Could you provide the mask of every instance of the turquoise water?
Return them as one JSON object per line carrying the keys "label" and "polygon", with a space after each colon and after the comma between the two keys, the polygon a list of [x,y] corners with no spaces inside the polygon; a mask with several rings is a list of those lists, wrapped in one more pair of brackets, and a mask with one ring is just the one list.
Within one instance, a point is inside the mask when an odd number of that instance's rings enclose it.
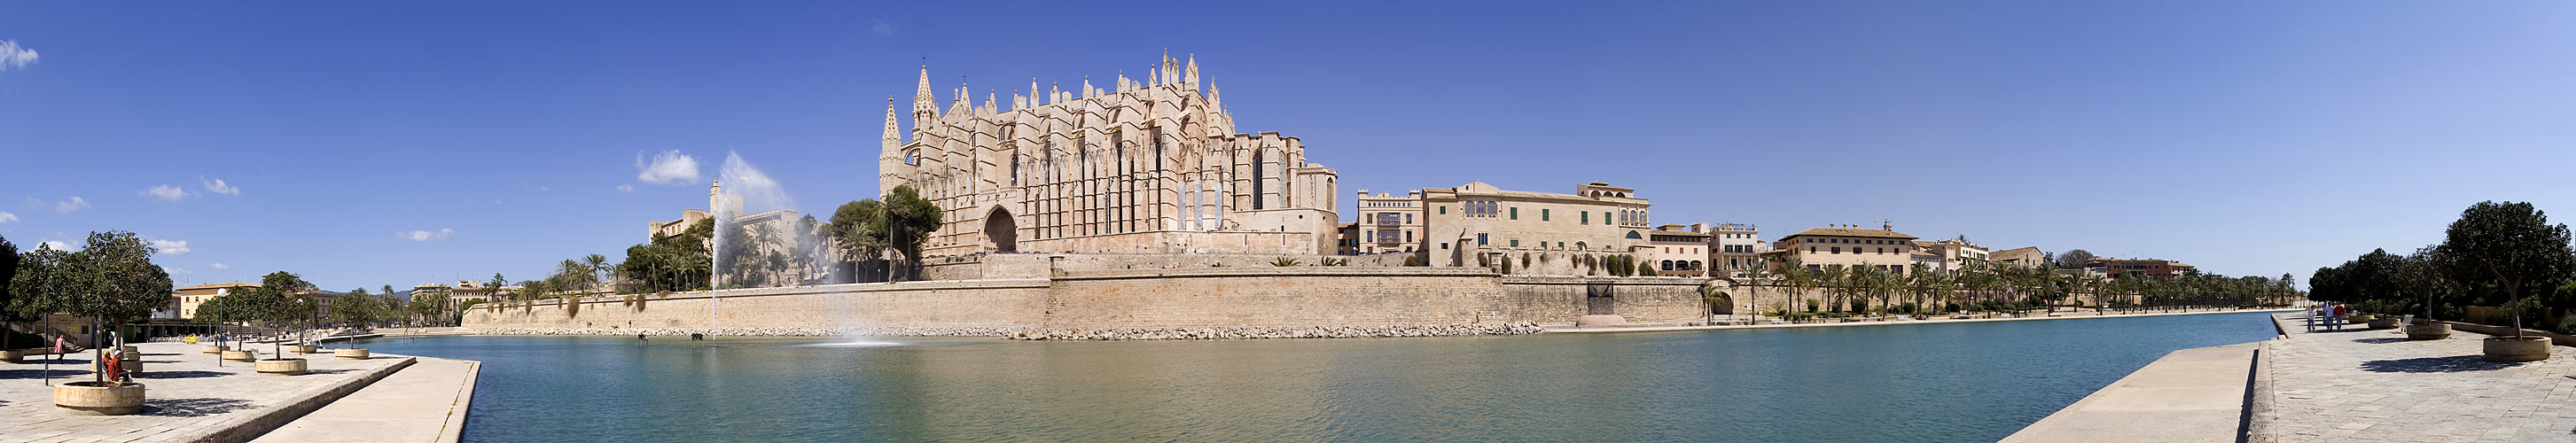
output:
{"label": "turquoise water", "polygon": [[717,339],[706,341],[604,337],[441,337],[366,341],[377,352],[484,360],[464,439],[469,442],[1070,441],[1747,441],[1948,442],[1997,440],[2174,350],[2264,340],[2274,333],[2263,313],[1836,328],[1482,337],[1174,342],[1026,342],[989,339]]}

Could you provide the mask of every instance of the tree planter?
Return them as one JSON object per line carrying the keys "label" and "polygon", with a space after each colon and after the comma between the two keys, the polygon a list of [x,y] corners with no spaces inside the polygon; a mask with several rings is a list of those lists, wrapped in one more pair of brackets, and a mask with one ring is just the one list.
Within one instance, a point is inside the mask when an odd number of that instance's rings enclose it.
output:
{"label": "tree planter", "polygon": [[2364,314],[2355,314],[2353,315],[2346,316],[2345,321],[2348,324],[2361,324],[2375,321],[2377,317],[2372,315]]}
{"label": "tree planter", "polygon": [[2393,317],[2380,317],[2368,320],[2369,329],[2376,330],[2397,328],[2400,319]]}
{"label": "tree planter", "polygon": [[2550,355],[2551,340],[2544,336],[2525,336],[2521,337],[2505,336],[2484,338],[2484,358],[2489,361],[2510,362],[2527,362],[2547,359]]}
{"label": "tree planter", "polygon": [[251,351],[236,351],[228,350],[221,352],[221,358],[224,360],[242,362],[248,362],[252,361],[256,358]]}
{"label": "tree planter", "polygon": [[17,350],[0,350],[0,362],[13,363],[20,363],[24,357],[24,352]]}
{"label": "tree planter", "polygon": [[2437,340],[2447,338],[2451,332],[2451,328],[2448,323],[2436,322],[2419,322],[2405,327],[2405,332],[2409,340]]}
{"label": "tree planter", "polygon": [[202,353],[209,354],[218,354],[222,352],[230,350],[230,346],[226,346],[208,345],[201,348]]}
{"label": "tree planter", "polygon": [[139,355],[141,350],[136,346],[128,345],[121,347],[121,351],[126,354],[133,355]]}
{"label": "tree planter", "polygon": [[83,381],[65,383],[54,386],[53,403],[71,413],[82,415],[128,415],[140,412],[144,403],[145,387],[142,383],[122,382],[102,382]]}
{"label": "tree planter", "polygon": [[289,346],[289,352],[301,354],[309,354],[318,353],[316,345],[295,345],[293,346]]}
{"label": "tree planter", "polygon": [[257,361],[256,366],[257,372],[269,374],[292,375],[302,375],[307,373],[307,360],[298,358],[278,358],[276,359],[262,359]]}
{"label": "tree planter", "polygon": [[334,357],[338,359],[361,360],[365,360],[370,358],[370,353],[368,349],[362,348],[343,348],[334,350]]}

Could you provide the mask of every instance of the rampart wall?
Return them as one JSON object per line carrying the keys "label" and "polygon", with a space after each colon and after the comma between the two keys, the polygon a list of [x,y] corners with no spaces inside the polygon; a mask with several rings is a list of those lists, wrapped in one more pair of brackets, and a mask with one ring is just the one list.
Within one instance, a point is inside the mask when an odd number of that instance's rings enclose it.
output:
{"label": "rampart wall", "polygon": [[[466,327],[493,333],[796,335],[872,334],[893,335],[1026,335],[1068,338],[1135,338],[1266,337],[1436,335],[1533,332],[1532,324],[1565,324],[1585,314],[1619,314],[1633,321],[1686,320],[1703,315],[1698,279],[1658,277],[1578,277],[1502,276],[1482,268],[1308,266],[1260,266],[1157,268],[1063,272],[1053,277],[827,285],[692,292],[645,298],[639,306],[625,295],[582,299],[576,311],[557,301],[480,306],[465,313]],[[1026,267],[1014,257],[978,265]],[[1094,260],[1093,267],[1149,264]]]}

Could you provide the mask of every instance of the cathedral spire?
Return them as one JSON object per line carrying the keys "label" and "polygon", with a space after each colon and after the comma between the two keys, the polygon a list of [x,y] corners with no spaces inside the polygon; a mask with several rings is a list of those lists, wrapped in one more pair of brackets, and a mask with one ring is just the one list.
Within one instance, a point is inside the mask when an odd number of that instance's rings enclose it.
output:
{"label": "cathedral spire", "polygon": [[1089,97],[1097,94],[1094,88],[1091,84],[1087,75],[1086,75],[1079,90],[1083,97]]}
{"label": "cathedral spire", "polygon": [[900,145],[900,136],[898,130],[897,117],[894,98],[890,95],[887,100],[882,142],[884,148],[891,148]]}
{"label": "cathedral spire", "polygon": [[1028,95],[1030,101],[1027,107],[1034,107],[1040,104],[1038,101],[1039,99],[1039,92],[1037,79],[1033,77],[1029,88]]}
{"label": "cathedral spire", "polygon": [[917,90],[914,100],[914,110],[917,126],[929,116],[935,116],[936,110],[935,99],[929,85],[927,68],[925,63],[921,68]]}
{"label": "cathedral spire", "polygon": [[1199,80],[1199,69],[1196,63],[1194,54],[1190,54],[1188,60],[1187,65],[1183,73],[1182,82],[1196,84]]}
{"label": "cathedral spire", "polygon": [[991,89],[988,89],[988,94],[983,106],[984,108],[983,112],[988,114],[992,113],[996,113],[1000,110],[996,107],[995,98],[995,91]]}

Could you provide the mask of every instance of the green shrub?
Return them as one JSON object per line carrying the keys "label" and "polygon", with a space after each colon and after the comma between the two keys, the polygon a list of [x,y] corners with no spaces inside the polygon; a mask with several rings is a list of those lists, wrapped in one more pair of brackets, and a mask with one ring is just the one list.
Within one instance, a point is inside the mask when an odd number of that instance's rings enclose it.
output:
{"label": "green shrub", "polygon": [[1855,297],[1847,301],[1851,312],[1858,313],[1866,313],[1868,310],[1868,304],[1866,300],[1858,297]]}
{"label": "green shrub", "polygon": [[2555,328],[2555,332],[2563,334],[2576,334],[2576,315],[2571,315],[2562,319]]}
{"label": "green shrub", "polygon": [[1805,300],[1806,306],[1806,311],[1810,313],[1817,312],[1821,307],[1821,302],[1817,299],[1810,298]]}

